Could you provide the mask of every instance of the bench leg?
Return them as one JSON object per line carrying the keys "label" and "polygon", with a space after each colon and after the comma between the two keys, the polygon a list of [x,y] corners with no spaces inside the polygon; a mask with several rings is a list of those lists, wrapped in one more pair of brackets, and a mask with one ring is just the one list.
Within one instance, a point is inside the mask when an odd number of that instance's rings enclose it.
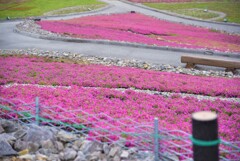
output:
{"label": "bench leg", "polygon": [[187,63],[186,66],[186,68],[194,68],[195,66],[195,64],[193,63]]}
{"label": "bench leg", "polygon": [[232,72],[234,75],[236,72],[236,68],[226,68],[226,70],[224,71],[228,72]]}

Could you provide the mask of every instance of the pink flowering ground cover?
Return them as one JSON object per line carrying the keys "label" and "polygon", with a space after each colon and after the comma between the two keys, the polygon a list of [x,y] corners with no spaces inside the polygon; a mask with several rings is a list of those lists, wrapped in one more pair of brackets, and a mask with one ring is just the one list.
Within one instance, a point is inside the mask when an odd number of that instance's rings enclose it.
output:
{"label": "pink flowering ground cover", "polygon": [[[196,2],[196,0],[130,0],[128,1],[139,3],[163,3],[161,2],[168,3],[176,3],[191,2]],[[198,2],[206,2],[213,1],[215,0],[198,0]]]}
{"label": "pink flowering ground cover", "polygon": [[[152,122],[154,117],[159,117],[159,124],[161,128],[166,128],[170,130],[179,129],[191,133],[191,114],[196,111],[207,110],[218,112],[219,122],[219,130],[220,138],[230,141],[235,141],[239,140],[239,134],[238,129],[240,125],[239,111],[240,103],[217,100],[213,101],[207,100],[202,100],[200,101],[191,97],[183,98],[179,95],[173,95],[172,97],[168,98],[158,95],[152,95],[144,93],[139,93],[132,90],[128,90],[124,92],[106,88],[94,89],[96,88],[85,88],[74,86],[68,89],[66,88],[59,88],[39,87],[32,85],[25,86],[19,85],[18,86],[6,87],[0,86],[0,97],[11,99],[12,98],[22,100],[27,103],[31,103],[38,95],[41,104],[51,106],[58,105],[69,111],[69,113],[64,115],[58,115],[58,108],[54,109],[56,113],[52,116],[52,119],[67,121],[66,117],[70,118],[78,123],[81,118],[77,117],[72,118],[74,110],[81,109],[91,114],[97,114],[102,112],[114,118],[120,118],[129,117],[134,120],[140,122]],[[100,123],[99,122],[98,127],[102,127],[107,126]],[[75,116],[78,116],[78,112]]]}
{"label": "pink flowering ground cover", "polygon": [[170,47],[211,50],[225,52],[233,52],[240,53],[240,35],[230,35],[223,33],[217,32],[213,30],[181,24],[166,21],[157,19],[152,17],[137,13],[126,13],[124,14],[100,15],[83,17],[74,19],[54,21],[43,21],[37,22],[41,27],[43,29],[52,32],[78,38],[107,40],[116,41],[136,43],[159,46]]}
{"label": "pink flowering ground cover", "polygon": [[240,97],[240,78],[224,78],[214,77],[196,76],[166,72],[161,72],[127,67],[123,67],[96,65],[82,65],[70,63],[50,62],[46,61],[44,58],[28,57],[22,56],[24,57],[0,57],[0,84],[3,85],[13,83],[26,84],[30,84],[70,86],[75,85],[81,87],[96,87],[119,88],[127,88],[146,89],[159,91],[196,94],[216,96],[235,97]]}

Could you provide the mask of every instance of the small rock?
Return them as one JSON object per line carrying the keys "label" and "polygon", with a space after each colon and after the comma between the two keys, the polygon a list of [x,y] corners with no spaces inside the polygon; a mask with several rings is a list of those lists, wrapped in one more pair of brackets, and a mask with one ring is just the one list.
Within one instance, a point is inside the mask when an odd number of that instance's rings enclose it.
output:
{"label": "small rock", "polygon": [[27,154],[25,155],[19,156],[19,158],[24,160],[31,161],[35,161],[35,155]]}
{"label": "small rock", "polygon": [[1,144],[0,149],[0,158],[2,156],[17,155],[18,153],[14,150],[13,149],[10,144],[6,141],[0,141],[0,146]]}
{"label": "small rock", "polygon": [[108,154],[110,150],[110,148],[107,144],[103,144],[103,152],[106,154]]}
{"label": "small rock", "polygon": [[90,161],[95,161],[96,160],[97,161],[101,155],[101,152],[97,151],[95,152],[93,152],[90,157]]}
{"label": "small rock", "polygon": [[17,140],[14,145],[14,149],[17,151],[21,151],[28,148],[28,146],[27,142],[19,140]]}
{"label": "small rock", "polygon": [[55,150],[62,151],[64,148],[64,146],[62,142],[56,141],[55,143],[54,141],[54,147],[57,149]]}
{"label": "small rock", "polygon": [[77,154],[77,156],[75,160],[73,161],[87,161],[86,158],[86,156],[82,153],[84,152],[79,151]]}
{"label": "small rock", "polygon": [[113,161],[121,161],[121,158],[120,157],[116,155],[115,157],[114,155]]}
{"label": "small rock", "polygon": [[85,157],[84,158],[80,156],[77,156],[74,161],[87,161]]}
{"label": "small rock", "polygon": [[63,154],[63,159],[66,160],[72,160],[76,158],[77,154],[78,153],[74,150],[69,148],[65,148],[67,149],[64,149]]}
{"label": "small rock", "polygon": [[0,126],[0,134],[4,133],[5,131],[1,125]]}
{"label": "small rock", "polygon": [[36,152],[47,156],[49,156],[51,154],[51,150],[42,148],[40,149]]}
{"label": "small rock", "polygon": [[48,139],[49,140],[43,141],[41,143],[42,148],[47,149],[54,149],[54,146],[52,141]]}
{"label": "small rock", "polygon": [[85,154],[87,153],[92,146],[94,144],[92,142],[88,140],[84,140],[81,147],[80,146],[80,150]]}
{"label": "small rock", "polygon": [[129,152],[124,150],[123,150],[120,156],[121,158],[126,159],[129,157]]}
{"label": "small rock", "polygon": [[73,141],[77,139],[76,136],[70,133],[64,131],[60,131],[57,135],[57,138],[61,141],[65,142],[69,142]]}
{"label": "small rock", "polygon": [[83,142],[83,140],[79,139],[75,141],[74,140],[73,145],[74,145],[78,147],[79,148],[80,148]]}
{"label": "small rock", "polygon": [[16,140],[16,138],[6,133],[2,133],[4,134],[0,134],[0,141],[6,141],[11,145],[13,145]]}
{"label": "small rock", "polygon": [[111,149],[108,155],[110,157],[114,157],[119,151],[120,150],[119,147],[115,147],[111,148]]}
{"label": "small rock", "polygon": [[26,135],[26,131],[21,129],[17,131],[16,131],[13,136],[18,139],[21,138],[25,135]]}
{"label": "small rock", "polygon": [[133,154],[137,153],[138,149],[134,147],[133,147],[128,150],[129,154]]}
{"label": "small rock", "polygon": [[36,160],[41,161],[47,161],[48,159],[49,158],[45,155],[41,154],[37,154],[36,156]]}
{"label": "small rock", "polygon": [[51,161],[61,161],[58,154],[51,154],[50,156],[49,154],[48,160]]}
{"label": "small rock", "polygon": [[18,130],[18,124],[15,123],[7,120],[2,120],[1,123],[2,128],[3,128],[6,133],[10,133],[14,132]]}
{"label": "small rock", "polygon": [[29,125],[29,129],[25,132],[27,132],[25,136],[23,138],[24,141],[31,142],[39,142],[44,141],[49,139],[50,140],[56,140],[55,135],[52,131],[47,128],[41,127],[34,125]]}
{"label": "small rock", "polygon": [[38,143],[29,142],[28,144],[28,148],[32,154],[33,153],[34,153],[39,150],[40,146]]}

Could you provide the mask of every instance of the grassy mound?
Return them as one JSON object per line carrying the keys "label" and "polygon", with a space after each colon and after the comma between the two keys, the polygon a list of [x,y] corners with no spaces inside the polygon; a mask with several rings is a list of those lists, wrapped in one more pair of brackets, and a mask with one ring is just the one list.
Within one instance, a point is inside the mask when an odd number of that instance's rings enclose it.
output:
{"label": "grassy mound", "polygon": [[69,1],[63,0],[50,0],[52,1],[46,0],[10,0],[8,1],[4,0],[0,0],[0,19],[5,19],[6,17],[15,18],[20,18],[32,16],[40,16],[47,12],[60,9],[63,8],[75,6],[90,5],[96,5],[103,4],[103,3],[97,0],[67,0]]}
{"label": "grassy mound", "polygon": [[[236,1],[228,0],[227,1],[223,1],[207,2],[200,2],[202,3],[197,2],[193,2],[177,3],[143,3],[146,5],[150,7],[155,8],[161,10],[165,10],[177,13],[180,13],[189,16],[191,16],[199,18],[205,18],[206,15],[204,13],[203,15],[199,14],[195,15],[197,14],[190,12],[183,12],[191,9],[196,8],[204,10],[205,9],[221,12],[225,13],[227,15],[226,17],[228,20],[228,22],[240,23],[240,14],[239,10],[240,6],[240,1]],[[218,21],[223,21],[223,19],[219,19]]]}

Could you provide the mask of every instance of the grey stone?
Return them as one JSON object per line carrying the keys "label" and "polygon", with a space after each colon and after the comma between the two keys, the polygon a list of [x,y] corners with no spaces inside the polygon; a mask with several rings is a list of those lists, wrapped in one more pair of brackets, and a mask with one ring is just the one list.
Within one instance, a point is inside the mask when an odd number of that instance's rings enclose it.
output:
{"label": "grey stone", "polygon": [[0,134],[4,133],[5,131],[1,125],[0,123]]}
{"label": "grey stone", "polygon": [[49,158],[45,155],[41,154],[36,154],[35,159],[39,161],[47,161],[48,159]]}
{"label": "grey stone", "polygon": [[16,138],[6,133],[2,133],[4,134],[0,134],[0,141],[6,141],[11,145],[13,145],[16,140]]}
{"label": "grey stone", "polygon": [[74,150],[69,148],[65,148],[67,149],[64,149],[63,154],[62,156],[63,160],[72,160],[76,158],[77,154],[78,153]]}
{"label": "grey stone", "polygon": [[61,161],[61,159],[60,159],[58,154],[51,154],[48,158],[49,161]]}
{"label": "grey stone", "polygon": [[73,161],[87,161],[86,156],[82,153],[84,152],[78,151],[76,159]]}
{"label": "grey stone", "polygon": [[74,161],[88,161],[86,159],[79,157],[77,157],[77,159],[76,157]]}
{"label": "grey stone", "polygon": [[103,152],[106,154],[108,154],[110,150],[110,148],[107,144],[103,144]]}
{"label": "grey stone", "polygon": [[34,125],[30,125],[29,129],[25,132],[27,132],[25,136],[23,138],[24,141],[31,142],[39,142],[44,141],[49,139],[50,140],[56,140],[54,133],[50,130],[43,127],[41,127]]}
{"label": "grey stone", "polygon": [[0,149],[0,158],[2,156],[17,155],[18,153],[14,150],[13,149],[10,144],[6,141],[0,141],[0,146],[1,144]]}
{"label": "grey stone", "polygon": [[36,160],[35,157],[35,155],[27,154],[25,155],[19,156],[19,158],[23,160],[32,161]]}
{"label": "grey stone", "polygon": [[70,142],[76,140],[77,139],[75,135],[72,134],[64,131],[60,131],[59,133],[58,131],[57,138],[61,141],[66,142]]}
{"label": "grey stone", "polygon": [[138,149],[134,147],[130,148],[129,147],[128,151],[130,154],[134,154],[137,153]]}
{"label": "grey stone", "polygon": [[41,144],[42,148],[47,149],[51,149],[55,148],[52,141],[48,139],[49,140],[41,141]]}
{"label": "grey stone", "polygon": [[88,140],[84,140],[81,147],[80,148],[80,149],[84,154],[88,152],[91,147],[93,146],[93,142],[92,142]]}
{"label": "grey stone", "polygon": [[129,152],[125,150],[123,150],[120,156],[122,159],[127,159],[129,156]]}
{"label": "grey stone", "polygon": [[99,159],[101,156],[101,152],[100,151],[97,151],[93,152],[90,156],[90,161],[95,161],[99,160]]}
{"label": "grey stone", "polygon": [[109,157],[113,157],[119,152],[120,148],[116,146],[112,148],[111,149],[108,155]]}
{"label": "grey stone", "polygon": [[28,143],[24,141],[18,140],[14,143],[14,149],[17,151],[21,151],[28,148]]}
{"label": "grey stone", "polygon": [[113,161],[121,161],[121,158],[117,155],[115,155],[113,159]]}
{"label": "grey stone", "polygon": [[29,142],[28,144],[28,148],[31,153],[35,153],[37,150],[38,152],[38,150],[40,147],[41,146],[37,143]]}
{"label": "grey stone", "polygon": [[64,146],[62,142],[56,141],[55,143],[54,141],[54,146],[58,151],[62,151],[64,148]]}
{"label": "grey stone", "polygon": [[51,150],[42,148],[41,148],[36,152],[47,156],[49,156],[51,154]]}
{"label": "grey stone", "polygon": [[26,135],[26,130],[21,129],[17,131],[16,131],[13,136],[18,139],[24,137],[22,136]]}
{"label": "grey stone", "polygon": [[2,120],[1,123],[2,127],[6,133],[10,133],[14,132],[18,130],[18,124],[15,123],[7,120]]}
{"label": "grey stone", "polygon": [[74,145],[78,147],[79,148],[80,148],[83,142],[83,140],[79,139],[75,141],[74,140],[73,145]]}

